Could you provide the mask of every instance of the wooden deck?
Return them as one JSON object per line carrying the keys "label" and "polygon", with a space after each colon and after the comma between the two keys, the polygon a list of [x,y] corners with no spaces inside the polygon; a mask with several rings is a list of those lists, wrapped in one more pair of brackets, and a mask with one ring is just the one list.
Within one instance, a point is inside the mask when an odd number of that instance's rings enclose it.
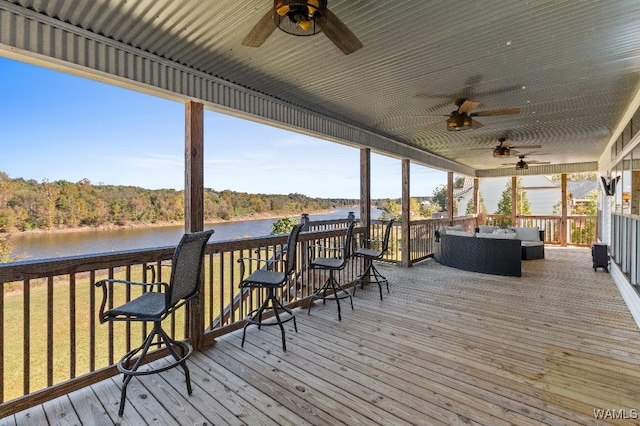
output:
{"label": "wooden deck", "polygon": [[[429,259],[409,269],[383,265],[379,269],[389,277],[391,293],[380,302],[376,285],[356,292],[353,311],[343,306],[343,320],[338,323],[335,303],[316,303],[308,316],[305,310],[297,310],[298,333],[294,333],[292,322],[287,323],[287,353],[282,353],[278,328],[249,329],[244,349],[240,348],[241,330],[218,340],[217,345],[193,356],[190,363],[194,393],[188,398],[181,373],[177,369],[131,382],[124,417],[117,418],[120,378],[111,379],[0,421],[0,425],[46,424],[198,425],[373,424],[392,425],[471,424],[502,425],[640,424],[640,337],[640,332],[608,273],[592,270],[589,249],[546,247],[546,259],[523,262],[523,278],[492,276],[446,268]],[[604,420],[597,419],[594,410],[600,410]]]}

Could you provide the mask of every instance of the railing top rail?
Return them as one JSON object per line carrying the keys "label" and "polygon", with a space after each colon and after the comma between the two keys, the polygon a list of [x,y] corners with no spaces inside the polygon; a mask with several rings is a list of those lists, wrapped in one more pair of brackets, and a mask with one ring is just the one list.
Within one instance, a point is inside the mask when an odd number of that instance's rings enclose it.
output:
{"label": "railing top rail", "polygon": [[[91,254],[49,259],[29,260],[0,264],[0,283],[6,283],[53,276],[84,272],[122,266],[167,260],[172,258],[176,246],[138,249],[115,252]],[[250,250],[259,247],[274,245],[286,242],[287,234],[211,242],[207,246],[206,250],[207,254],[246,249]],[[345,231],[341,228],[327,230],[302,232],[299,237],[300,242],[342,235]]]}
{"label": "railing top rail", "polygon": [[[517,215],[516,218],[521,219],[547,219],[556,220],[562,217],[559,215]],[[498,218],[511,218],[512,216],[508,214],[484,214],[485,217]],[[581,218],[596,218],[596,215],[567,215],[568,218],[572,218],[576,217]]]}
{"label": "railing top rail", "polygon": [[344,218],[340,219],[331,219],[312,221],[308,221],[309,225],[318,226],[318,225],[337,224],[346,223],[350,221],[350,219],[347,219]]}

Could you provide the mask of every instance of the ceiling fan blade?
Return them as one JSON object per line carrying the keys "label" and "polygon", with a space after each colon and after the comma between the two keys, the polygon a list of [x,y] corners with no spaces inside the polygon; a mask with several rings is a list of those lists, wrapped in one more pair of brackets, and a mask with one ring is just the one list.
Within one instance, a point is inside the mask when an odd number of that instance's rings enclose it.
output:
{"label": "ceiling fan blade", "polygon": [[520,113],[520,108],[517,107],[515,108],[500,109],[492,110],[481,111],[474,113],[473,113],[469,115],[476,116],[488,116],[511,115],[515,115]]}
{"label": "ceiling fan blade", "polygon": [[519,151],[515,150],[511,148],[509,150],[509,155],[514,155],[514,156],[519,154]]}
{"label": "ceiling fan blade", "polygon": [[483,127],[485,126],[481,123],[475,120],[472,120],[471,124],[471,128],[474,129],[478,129]]}
{"label": "ceiling fan blade", "polygon": [[529,160],[531,161],[526,161],[530,164],[536,164],[540,165],[545,164],[551,164],[551,162],[542,162],[534,160]]}
{"label": "ceiling fan blade", "polygon": [[329,39],[346,55],[353,53],[363,47],[363,45],[353,32],[335,15],[330,10],[325,8],[314,19],[318,25]]}
{"label": "ceiling fan blade", "polygon": [[273,32],[277,28],[273,18],[274,10],[270,9],[258,22],[245,37],[241,43],[243,45],[251,47],[260,47]]}
{"label": "ceiling fan blade", "polygon": [[541,145],[518,145],[516,146],[511,146],[511,148],[526,149],[540,149],[541,147]]}
{"label": "ceiling fan blade", "polygon": [[458,111],[460,114],[465,113],[469,114],[476,108],[481,104],[478,102],[468,100],[464,100],[460,106],[459,106]]}
{"label": "ceiling fan blade", "polygon": [[436,128],[440,126],[445,122],[441,121],[437,121],[439,122],[432,123],[421,130],[425,131],[429,131]]}

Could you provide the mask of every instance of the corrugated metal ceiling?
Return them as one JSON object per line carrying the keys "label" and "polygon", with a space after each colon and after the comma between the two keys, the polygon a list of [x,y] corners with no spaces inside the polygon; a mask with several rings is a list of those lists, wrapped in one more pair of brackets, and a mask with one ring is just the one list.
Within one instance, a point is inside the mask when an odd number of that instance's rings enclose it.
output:
{"label": "corrugated metal ceiling", "polygon": [[[506,162],[504,158],[493,159],[492,150],[500,136],[515,144],[541,144],[528,158],[552,162],[548,170],[562,170],[561,164],[597,162],[638,88],[640,65],[640,2],[633,0],[601,1],[536,0],[532,1],[495,0],[459,2],[411,0],[382,1],[366,0],[328,0],[328,6],[360,39],[365,47],[350,55],[343,55],[325,36],[295,37],[276,30],[259,49],[240,45],[243,38],[272,5],[272,0],[214,1],[186,0],[104,0],[82,1],[56,0],[16,0],[12,3],[192,68],[278,98],[455,161],[486,175]],[[477,118],[485,125],[480,129],[449,133],[444,126],[445,116],[455,109],[454,99],[465,98],[480,102],[476,111],[520,107],[520,115]],[[443,122],[436,128],[424,129],[436,121]],[[426,114],[439,114],[443,117],[415,117]]]}

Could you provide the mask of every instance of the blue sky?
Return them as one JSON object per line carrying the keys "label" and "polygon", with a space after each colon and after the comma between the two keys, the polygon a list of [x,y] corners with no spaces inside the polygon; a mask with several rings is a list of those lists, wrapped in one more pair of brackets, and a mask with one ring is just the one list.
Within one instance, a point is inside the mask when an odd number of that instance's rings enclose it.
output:
{"label": "blue sky", "polygon": [[[12,60],[0,58],[0,170],[12,177],[46,181],[64,180],[75,182],[85,178],[96,184],[133,185],[151,189],[167,188],[184,189],[184,104]],[[205,186],[217,190],[228,190],[254,193],[301,193],[312,197],[335,198],[359,198],[359,150],[331,142],[205,110]],[[372,153],[372,198],[395,198],[401,196],[401,164],[399,160]],[[436,186],[446,183],[446,173],[411,164],[411,195],[416,196],[431,195]]]}

